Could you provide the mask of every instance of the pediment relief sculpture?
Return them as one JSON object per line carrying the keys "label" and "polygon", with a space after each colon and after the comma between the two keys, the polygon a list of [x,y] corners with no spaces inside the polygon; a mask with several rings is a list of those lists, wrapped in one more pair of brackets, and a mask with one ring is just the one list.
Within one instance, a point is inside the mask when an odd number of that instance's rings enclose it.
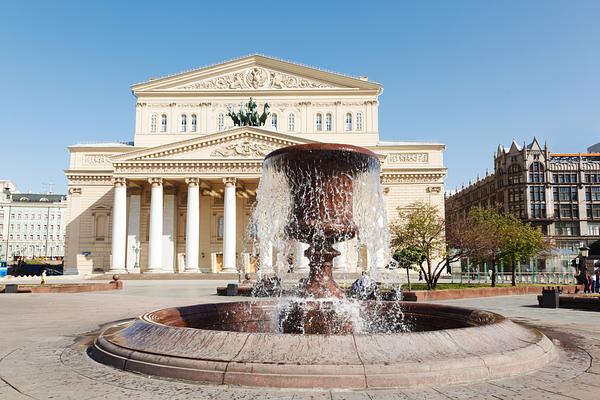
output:
{"label": "pediment relief sculpture", "polygon": [[220,147],[212,151],[210,155],[212,157],[243,157],[262,158],[275,149],[274,146],[264,143],[247,140],[243,140]]}
{"label": "pediment relief sculpture", "polygon": [[331,88],[335,87],[326,83],[277,71],[270,70],[260,67],[252,67],[243,71],[239,71],[179,87],[180,90],[200,90],[205,89],[212,90],[235,89],[278,89]]}

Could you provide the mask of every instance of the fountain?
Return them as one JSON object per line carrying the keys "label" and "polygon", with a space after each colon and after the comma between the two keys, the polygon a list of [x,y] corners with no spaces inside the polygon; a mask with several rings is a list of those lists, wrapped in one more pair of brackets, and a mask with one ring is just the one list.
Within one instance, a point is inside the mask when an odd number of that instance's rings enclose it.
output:
{"label": "fountain", "polygon": [[552,343],[538,331],[514,323],[500,315],[488,312],[440,305],[394,301],[356,301],[347,298],[332,276],[332,261],[340,253],[332,246],[355,237],[368,245],[371,252],[381,251],[387,239],[381,216],[382,208],[378,158],[373,152],[354,146],[330,144],[310,144],[278,149],[265,158],[254,221],[259,242],[272,243],[281,259],[288,259],[290,244],[298,241],[309,245],[304,255],[310,259],[308,276],[294,296],[269,300],[197,305],[165,309],[147,313],[132,321],[108,328],[99,335],[89,349],[90,356],[98,361],[127,371],[206,383],[295,388],[329,388],[352,389],[393,388],[474,382],[528,372],[546,365],[556,357]]}

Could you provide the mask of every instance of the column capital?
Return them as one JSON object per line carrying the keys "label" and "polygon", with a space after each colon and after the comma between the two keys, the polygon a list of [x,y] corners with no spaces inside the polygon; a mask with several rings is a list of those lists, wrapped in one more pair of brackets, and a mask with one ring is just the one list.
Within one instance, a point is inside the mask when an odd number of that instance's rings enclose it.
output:
{"label": "column capital", "polygon": [[114,187],[125,187],[126,185],[126,179],[122,177],[113,177],[113,183]]}
{"label": "column capital", "polygon": [[161,178],[149,178],[148,181],[152,186],[153,187],[157,187],[162,186],[163,182],[163,179]]}
{"label": "column capital", "polygon": [[189,187],[195,187],[199,186],[199,182],[200,182],[199,178],[185,178],[186,185],[187,183]]}
{"label": "column capital", "polygon": [[229,186],[234,186],[236,183],[236,178],[234,177],[225,177],[227,178],[223,178],[223,182],[227,188],[228,185]]}

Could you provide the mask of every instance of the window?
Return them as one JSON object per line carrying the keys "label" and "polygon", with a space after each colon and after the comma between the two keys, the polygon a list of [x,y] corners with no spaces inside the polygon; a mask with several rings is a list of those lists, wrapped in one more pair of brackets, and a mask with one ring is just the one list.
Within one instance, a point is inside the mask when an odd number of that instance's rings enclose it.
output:
{"label": "window", "polygon": [[578,182],[577,173],[554,173],[553,176],[553,182],[556,183],[576,183]]}
{"label": "window", "polygon": [[166,114],[162,114],[161,119],[161,132],[166,132],[167,130],[167,116]]}
{"label": "window", "polygon": [[574,203],[575,204],[555,204],[555,218],[560,219],[575,219],[579,218],[579,211],[578,204]]}
{"label": "window", "polygon": [[322,131],[322,115],[321,113],[317,113],[315,117],[315,127],[316,131]]}
{"label": "window", "polygon": [[218,131],[220,131],[224,130],[224,125],[225,119],[224,119],[225,117],[223,113],[219,113],[218,116],[218,121],[217,125]]}
{"label": "window", "polygon": [[291,132],[295,132],[295,115],[294,113],[290,113],[288,116],[288,131]]}
{"label": "window", "polygon": [[554,202],[565,202],[576,201],[578,200],[577,191],[577,186],[561,186],[559,187],[553,187],[553,192]]}
{"label": "window", "polygon": [[596,201],[600,202],[600,186],[587,186],[585,189],[586,201],[590,202],[591,201],[597,202]]}
{"label": "window", "polygon": [[512,164],[508,169],[508,184],[511,185],[519,184],[523,182],[523,176],[522,167],[518,164]]}
{"label": "window", "polygon": [[363,116],[362,112],[358,112],[356,115],[356,130],[358,131],[362,131],[363,129]]}
{"label": "window", "polygon": [[352,115],[351,113],[347,113],[345,117],[345,130],[348,131],[352,131],[352,127],[353,123],[352,119]]}
{"label": "window", "polygon": [[223,218],[222,216],[218,218],[217,223],[217,237],[221,239],[223,238],[224,232],[224,216]]}
{"label": "window", "polygon": [[196,132],[197,130],[197,116],[196,114],[192,114],[191,119],[191,130],[192,132]]}
{"label": "window", "polygon": [[187,130],[187,116],[186,114],[182,114],[181,116],[180,127],[180,131],[182,132],[186,132]]}
{"label": "window", "polygon": [[542,183],[545,181],[544,176],[544,169],[545,171],[543,164],[540,162],[536,161],[531,164],[529,170],[529,182],[536,183]]}
{"label": "window", "polygon": [[588,183],[600,183],[600,173],[586,173],[585,176],[585,182]]}
{"label": "window", "polygon": [[544,186],[530,186],[530,218],[545,218],[546,216],[545,194],[545,190]]}
{"label": "window", "polygon": [[587,218],[590,219],[596,220],[600,219],[600,204],[588,204],[586,208],[587,214]]}
{"label": "window", "polygon": [[276,132],[278,128],[278,115],[275,113],[274,112],[271,116],[271,126]]}
{"label": "window", "polygon": [[157,128],[157,116],[156,114],[152,114],[150,124],[150,129],[152,133],[156,132]]}
{"label": "window", "polygon": [[332,131],[332,115],[331,113],[327,113],[325,119],[325,130],[328,131]]}
{"label": "window", "polygon": [[555,226],[556,235],[561,236],[578,236],[579,234],[579,223],[575,222],[557,222],[556,221]]}
{"label": "window", "polygon": [[596,223],[588,223],[588,235],[593,236],[600,236],[600,224]]}

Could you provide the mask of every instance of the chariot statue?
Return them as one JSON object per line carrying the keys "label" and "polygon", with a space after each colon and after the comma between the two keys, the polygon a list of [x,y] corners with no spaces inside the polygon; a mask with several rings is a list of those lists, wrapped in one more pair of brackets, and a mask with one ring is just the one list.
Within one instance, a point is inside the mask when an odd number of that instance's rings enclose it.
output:
{"label": "chariot statue", "polygon": [[256,102],[251,97],[246,104],[240,104],[240,110],[236,113],[231,105],[228,108],[228,115],[233,121],[235,126],[264,126],[269,115],[269,107],[268,103],[265,103],[262,114],[258,114]]}

